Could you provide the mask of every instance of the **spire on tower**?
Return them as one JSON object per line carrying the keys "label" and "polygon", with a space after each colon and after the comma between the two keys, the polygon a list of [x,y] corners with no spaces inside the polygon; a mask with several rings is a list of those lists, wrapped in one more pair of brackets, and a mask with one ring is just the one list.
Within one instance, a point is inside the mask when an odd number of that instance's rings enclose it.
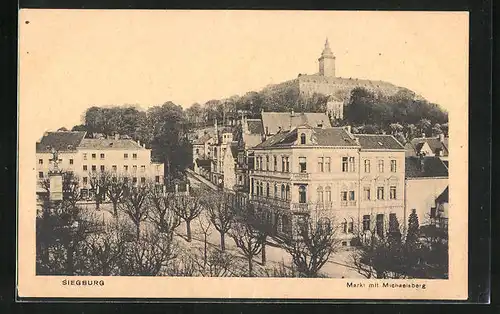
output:
{"label": "spire on tower", "polygon": [[333,54],[330,48],[328,38],[326,38],[325,45],[324,44],[324,49],[321,55],[323,57],[333,57]]}

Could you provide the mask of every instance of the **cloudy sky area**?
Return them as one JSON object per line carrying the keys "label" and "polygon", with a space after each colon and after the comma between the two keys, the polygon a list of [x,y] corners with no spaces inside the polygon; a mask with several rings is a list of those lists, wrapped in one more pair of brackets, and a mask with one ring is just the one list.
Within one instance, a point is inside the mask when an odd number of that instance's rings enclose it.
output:
{"label": "cloudy sky area", "polygon": [[266,85],[296,78],[298,73],[317,73],[317,61],[327,36],[336,58],[337,76],[387,81],[413,90],[430,101],[438,103],[450,112],[457,106],[462,107],[467,102],[468,70],[468,16],[463,13],[375,12],[223,11],[113,11],[22,10],[20,17],[20,128],[29,126],[32,131],[41,135],[44,131],[64,126],[69,128],[81,122],[81,116],[87,107],[127,104],[138,104],[144,108],[169,101],[187,107],[196,102],[200,103],[260,89]]}

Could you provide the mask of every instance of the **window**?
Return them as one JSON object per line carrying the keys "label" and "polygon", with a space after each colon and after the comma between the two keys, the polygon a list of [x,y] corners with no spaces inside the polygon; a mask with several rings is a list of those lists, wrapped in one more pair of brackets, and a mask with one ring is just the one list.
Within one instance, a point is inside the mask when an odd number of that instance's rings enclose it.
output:
{"label": "window", "polygon": [[83,165],[83,171],[87,171],[87,165]]}
{"label": "window", "polygon": [[285,186],[283,183],[281,186],[281,199],[285,199]]}
{"label": "window", "polygon": [[136,184],[137,182],[137,177],[133,177],[132,179],[132,183]]}
{"label": "window", "polygon": [[269,183],[266,183],[266,196],[269,197],[270,195],[270,190]]}
{"label": "window", "polygon": [[43,172],[39,172],[39,178],[42,179],[44,178],[44,173]]}
{"label": "window", "polygon": [[254,180],[252,177],[251,182],[251,194],[254,195],[255,195],[254,192]]}
{"label": "window", "polygon": [[124,177],[123,179],[125,184],[127,184],[129,180],[129,178],[128,177]]}
{"label": "window", "polygon": [[199,155],[199,148],[197,148],[196,151],[196,155]]}
{"label": "window", "polygon": [[367,231],[370,230],[370,215],[364,215],[363,218],[363,231]]}
{"label": "window", "polygon": [[347,221],[345,218],[344,221],[342,223],[342,227],[343,233],[347,233],[348,231],[348,226]]}
{"label": "window", "polygon": [[87,160],[87,153],[83,153],[83,160]]}
{"label": "window", "polygon": [[96,159],[96,154],[94,153],[92,153],[92,159]]}
{"label": "window", "polygon": [[43,163],[43,159],[39,159],[38,162],[38,164],[42,165]]}
{"label": "window", "polygon": [[74,161],[73,159],[69,159],[69,164],[72,165],[73,165]]}
{"label": "window", "polygon": [[100,159],[105,159],[105,154],[103,153],[100,154]]}
{"label": "window", "polygon": [[306,144],[306,135],[303,133],[301,133],[300,138],[300,143],[302,144]]}
{"label": "window", "polygon": [[342,172],[348,172],[348,157],[342,157]]}
{"label": "window", "polygon": [[382,214],[377,214],[376,217],[376,230],[377,234],[379,237],[383,237],[384,235],[384,215]]}
{"label": "window", "polygon": [[331,189],[329,186],[325,188],[325,194],[326,202],[330,202],[332,201],[331,196]]}
{"label": "window", "polygon": [[377,190],[377,199],[379,200],[383,200],[384,198],[384,187],[378,187]]}
{"label": "window", "polygon": [[132,172],[135,173],[137,172],[137,165],[133,165],[133,169]]}
{"label": "window", "polygon": [[155,176],[155,182],[158,183],[160,182],[160,176]]}
{"label": "window", "polygon": [[341,191],[341,201],[347,201],[347,193],[348,195],[347,191]]}
{"label": "window", "polygon": [[214,147],[214,157],[217,158],[217,147]]}
{"label": "window", "polygon": [[277,198],[278,196],[278,188],[277,184],[274,184],[274,197]]}
{"label": "window", "polygon": [[397,169],[396,164],[396,160],[391,160],[391,172],[396,172]]}
{"label": "window", "polygon": [[281,167],[282,172],[285,172],[286,168],[285,167],[285,157],[282,157],[282,169]]}
{"label": "window", "polygon": [[[259,162],[260,166],[260,170],[263,170],[264,166],[263,165],[263,157],[261,156],[259,157],[260,161]],[[222,161],[221,163],[221,168],[222,166]]]}
{"label": "window", "polygon": [[353,157],[349,157],[349,172],[354,172],[355,170],[355,158]]}
{"label": "window", "polygon": [[100,171],[103,172],[105,171],[105,166],[103,165],[100,166]]}
{"label": "window", "polygon": [[379,160],[378,163],[378,171],[381,173],[385,172],[384,171],[384,162],[383,160]]}
{"label": "window", "polygon": [[144,172],[146,171],[146,169],[145,165],[141,165],[141,172],[145,173]]}
{"label": "window", "polygon": [[112,171],[115,172],[117,171],[117,165],[112,165]]}
{"label": "window", "polygon": [[269,171],[270,170],[269,163],[270,159],[269,161],[269,157],[270,156],[266,155],[266,171]]}
{"label": "window", "polygon": [[370,160],[364,160],[364,172],[366,173],[370,173]]}
{"label": "window", "polygon": [[325,157],[325,172],[331,172],[331,158],[329,157]]}
{"label": "window", "polygon": [[290,187],[287,183],[285,191],[285,199],[288,200],[290,199]]}
{"label": "window", "polygon": [[83,199],[87,199],[88,197],[88,190],[86,189],[82,189],[81,192],[81,196]]}
{"label": "window", "polygon": [[255,156],[256,164],[256,170],[259,170],[260,169],[259,162],[259,157],[257,156]]}
{"label": "window", "polygon": [[277,157],[275,156],[273,157],[274,161],[274,166],[273,171],[277,171]]}
{"label": "window", "polygon": [[133,159],[137,159],[137,153],[133,153],[132,156]]}
{"label": "window", "polygon": [[86,185],[88,184],[88,178],[87,177],[83,177],[83,184]]}
{"label": "window", "polygon": [[289,172],[289,168],[290,164],[289,161],[289,157],[286,157],[286,172]]}
{"label": "window", "polygon": [[324,159],[323,157],[319,157],[318,160],[318,172],[324,172]]}
{"label": "window", "polygon": [[349,233],[353,233],[354,231],[354,222],[353,218],[350,218],[349,224],[348,227],[348,231]]}
{"label": "window", "polygon": [[302,185],[300,186],[299,187],[299,203],[306,203],[306,187]]}
{"label": "window", "polygon": [[128,153],[124,153],[124,159],[128,159],[129,158]]}
{"label": "window", "polygon": [[396,200],[396,186],[390,186],[390,199],[394,200],[395,198]]}
{"label": "window", "polygon": [[320,185],[320,187],[318,187],[317,192],[317,198],[319,203],[323,203],[324,201],[324,194],[323,189]]}
{"label": "window", "polygon": [[371,193],[370,188],[371,187],[364,187],[364,200],[370,200],[371,198],[370,191]]}
{"label": "window", "polygon": [[141,184],[144,184],[146,182],[146,178],[145,177],[141,177]]}
{"label": "window", "polygon": [[92,165],[91,168],[92,172],[95,172],[96,170],[96,165]]}
{"label": "window", "polygon": [[349,199],[350,201],[354,201],[355,199],[355,192],[353,191],[349,191]]}
{"label": "window", "polygon": [[128,165],[124,165],[123,168],[124,172],[128,172]]}
{"label": "window", "polygon": [[306,157],[299,157],[299,172],[304,173],[307,171],[307,166]]}

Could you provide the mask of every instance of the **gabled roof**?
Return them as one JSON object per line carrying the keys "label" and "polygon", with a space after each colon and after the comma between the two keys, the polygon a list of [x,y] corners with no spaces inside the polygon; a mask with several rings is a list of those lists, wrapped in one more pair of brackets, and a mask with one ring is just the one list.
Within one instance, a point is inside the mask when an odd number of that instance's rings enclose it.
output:
{"label": "gabled roof", "polygon": [[262,112],[262,120],[263,130],[267,131],[270,134],[274,134],[278,133],[280,129],[284,131],[290,130],[297,126],[302,125],[306,123],[314,127],[318,127],[321,123],[324,127],[331,127],[330,121],[328,117],[325,113],[300,113],[280,112]]}
{"label": "gabled roof", "polygon": [[282,132],[270,137],[260,144],[255,147],[257,149],[280,147],[290,147],[295,143],[298,137],[298,134],[302,128],[305,128],[311,130],[311,137],[309,145],[318,146],[339,146],[343,147],[348,146],[357,147],[358,145],[355,139],[350,136],[345,129],[340,127],[318,128],[311,127],[303,124],[300,128],[294,128],[292,131]]}
{"label": "gabled roof", "polygon": [[359,139],[359,143],[362,149],[375,149],[396,150],[403,150],[404,148],[401,143],[400,143],[391,135],[372,135],[360,134],[355,137]]}
{"label": "gabled roof", "polygon": [[211,136],[213,135],[211,135],[207,133],[208,134],[205,134],[199,138],[194,140],[193,143],[194,144],[204,144],[213,137]]}
{"label": "gabled roof", "polygon": [[436,203],[448,203],[449,201],[449,187],[447,186],[443,192],[436,198]]}
{"label": "gabled roof", "polygon": [[130,139],[83,139],[78,147],[79,148],[84,149],[107,150],[119,149],[122,150],[138,150],[145,149],[141,145],[134,141]]}
{"label": "gabled roof", "polygon": [[433,137],[429,137],[431,138],[415,138],[411,140],[411,143],[415,149],[417,153],[420,152],[421,149],[425,142],[426,143],[427,143],[432,151],[435,155],[437,150],[442,150],[443,152],[443,156],[448,156],[448,146],[447,144],[448,140],[446,137],[442,143],[439,138]]}
{"label": "gabled roof", "polygon": [[[405,157],[405,174],[406,178],[414,178],[437,177],[448,177],[448,169],[441,159],[439,157],[432,156],[428,157]],[[423,167],[421,166],[423,162]]]}
{"label": "gabled roof", "polygon": [[263,129],[262,122],[260,119],[247,119],[247,127],[250,134],[259,134],[259,135],[263,133]]}
{"label": "gabled roof", "polygon": [[60,131],[56,132],[49,132],[45,134],[42,138],[39,143],[36,143],[36,153],[51,153],[52,148],[59,152],[74,152],[79,145],[85,137],[86,132],[82,131]]}

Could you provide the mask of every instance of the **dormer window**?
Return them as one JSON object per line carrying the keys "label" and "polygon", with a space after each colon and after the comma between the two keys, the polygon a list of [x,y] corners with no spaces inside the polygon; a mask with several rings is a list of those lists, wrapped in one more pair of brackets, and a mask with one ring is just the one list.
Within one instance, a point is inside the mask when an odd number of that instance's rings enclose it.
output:
{"label": "dormer window", "polygon": [[300,144],[306,144],[306,137],[305,133],[301,133],[300,138]]}

